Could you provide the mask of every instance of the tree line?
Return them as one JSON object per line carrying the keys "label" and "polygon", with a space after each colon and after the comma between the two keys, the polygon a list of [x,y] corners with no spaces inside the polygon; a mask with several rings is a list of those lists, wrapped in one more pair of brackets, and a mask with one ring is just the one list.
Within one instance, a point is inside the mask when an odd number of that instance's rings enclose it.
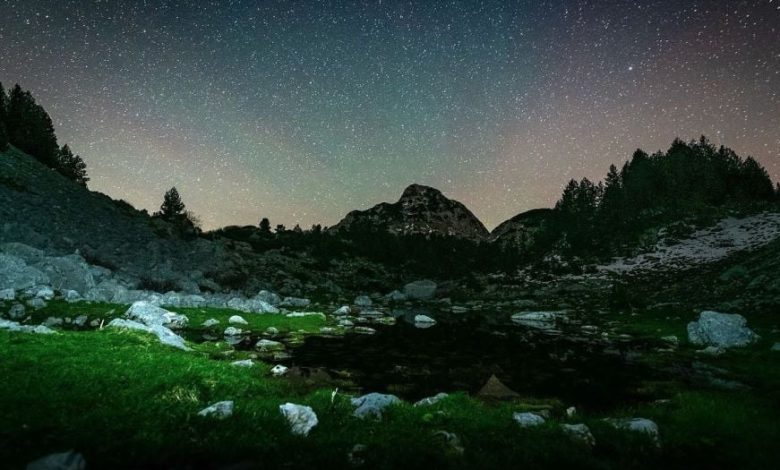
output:
{"label": "tree line", "polygon": [[780,201],[780,184],[774,186],[768,172],[752,157],[742,158],[729,148],[722,146],[717,148],[702,136],[698,141],[685,142],[676,138],[668,150],[650,155],[638,149],[619,171],[615,165],[611,165],[604,181],[597,184],[585,178],[579,181],[571,180],[565,188],[548,222],[538,235],[537,248],[545,251],[556,248],[563,253],[577,255],[614,255],[632,249],[648,229],[679,220],[714,213],[719,209],[728,208],[743,211]]}
{"label": "tree line", "polygon": [[8,149],[9,144],[32,156],[45,165],[79,184],[85,186],[89,180],[86,169],[86,165],[81,157],[73,153],[67,144],[60,147],[57,140],[51,118],[44,108],[37,103],[30,92],[23,90],[18,83],[6,94],[4,87],[0,82],[0,152]]}

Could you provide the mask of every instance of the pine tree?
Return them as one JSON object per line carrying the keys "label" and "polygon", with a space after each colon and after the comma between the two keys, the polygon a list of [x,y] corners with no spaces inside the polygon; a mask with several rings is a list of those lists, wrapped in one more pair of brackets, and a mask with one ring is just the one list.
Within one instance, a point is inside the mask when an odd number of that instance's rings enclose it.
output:
{"label": "pine tree", "polygon": [[185,205],[182,201],[176,187],[173,187],[165,193],[163,202],[160,208],[160,216],[165,219],[172,220],[177,218],[184,214]]}
{"label": "pine tree", "polygon": [[7,110],[7,97],[5,91],[1,82],[0,83],[0,151],[5,151],[8,147],[9,141],[5,123]]}
{"label": "pine tree", "polygon": [[17,83],[9,94],[5,122],[9,142],[51,168],[56,168],[59,148],[51,119],[47,112],[39,105],[35,101],[29,91],[23,91]]}
{"label": "pine tree", "polygon": [[268,218],[262,218],[262,219],[259,224],[259,228],[262,234],[271,234],[271,226],[270,222]]}
{"label": "pine tree", "polygon": [[69,179],[85,187],[90,178],[87,177],[86,166],[83,160],[79,155],[74,155],[67,144],[60,149],[58,156],[57,171]]}

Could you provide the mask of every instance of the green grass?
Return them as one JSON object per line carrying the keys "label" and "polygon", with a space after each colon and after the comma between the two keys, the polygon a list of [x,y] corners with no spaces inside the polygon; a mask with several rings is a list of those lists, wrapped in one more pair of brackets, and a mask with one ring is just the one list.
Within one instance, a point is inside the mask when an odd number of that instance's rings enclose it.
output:
{"label": "green grass", "polygon": [[[283,379],[271,378],[265,363],[249,369],[237,368],[197,351],[188,353],[162,346],[152,336],[124,331],[101,330],[80,332],[65,331],[49,337],[0,331],[0,351],[7,360],[0,361],[0,424],[0,461],[14,467],[50,452],[74,448],[84,454],[91,468],[151,468],[159,466],[225,464],[246,460],[272,466],[299,468],[348,467],[346,454],[357,443],[368,446],[366,468],[525,468],[566,466],[572,468],[716,468],[723,464],[748,468],[769,468],[779,460],[775,444],[780,436],[778,399],[767,398],[768,384],[761,384],[755,393],[679,389],[668,405],[644,405],[615,411],[608,416],[644,416],[658,421],[664,443],[660,450],[642,436],[614,430],[600,420],[608,415],[576,417],[590,425],[598,443],[594,450],[571,441],[560,430],[556,422],[563,421],[561,405],[553,403],[554,419],[538,429],[522,430],[512,420],[511,413],[547,402],[484,404],[459,393],[430,408],[416,408],[407,404],[390,410],[381,422],[352,418],[348,398],[339,394],[332,404],[330,389],[303,389]],[[288,401],[313,406],[321,422],[308,438],[292,436],[277,407]],[[200,418],[195,413],[213,402],[230,399],[236,402],[235,416],[223,421]],[[466,450],[461,456],[435,434],[438,429],[456,433]],[[760,370],[768,368],[773,357],[765,353]],[[764,380],[776,384],[777,373]]]}

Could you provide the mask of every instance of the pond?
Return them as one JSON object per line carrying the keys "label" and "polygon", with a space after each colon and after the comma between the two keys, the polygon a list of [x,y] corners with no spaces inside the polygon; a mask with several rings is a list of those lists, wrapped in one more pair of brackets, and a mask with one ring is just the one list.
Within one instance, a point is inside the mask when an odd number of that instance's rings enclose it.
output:
{"label": "pond", "polygon": [[[359,391],[393,393],[409,400],[415,400],[442,392],[464,391],[475,395],[492,375],[521,396],[559,399],[585,409],[597,410],[643,399],[636,391],[640,381],[656,376],[660,373],[630,360],[650,345],[629,341],[614,341],[606,339],[596,332],[584,333],[580,324],[563,325],[560,331],[550,332],[513,324],[506,315],[432,313],[428,311],[394,311],[398,321],[394,326],[372,325],[378,332],[373,335],[349,334],[340,337],[312,336],[291,351],[293,355],[284,363],[291,367],[321,368],[330,373],[349,375]],[[438,323],[428,328],[415,327],[413,320],[418,313],[434,316]]]}

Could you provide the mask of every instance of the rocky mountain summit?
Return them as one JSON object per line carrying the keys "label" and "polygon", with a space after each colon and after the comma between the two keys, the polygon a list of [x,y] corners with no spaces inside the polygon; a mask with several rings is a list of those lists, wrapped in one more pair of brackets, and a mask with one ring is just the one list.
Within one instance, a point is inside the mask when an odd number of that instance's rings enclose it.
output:
{"label": "rocky mountain summit", "polygon": [[533,209],[519,214],[498,225],[490,234],[491,240],[499,243],[524,249],[533,244],[534,237],[541,227],[544,222],[551,216],[553,211],[550,209]]}
{"label": "rocky mountain summit", "polygon": [[487,240],[489,233],[480,220],[462,203],[448,198],[434,188],[413,183],[405,189],[397,203],[381,203],[367,210],[354,210],[330,230],[348,230],[363,226],[374,228],[385,228],[393,234],[435,234],[459,237],[475,240]]}

